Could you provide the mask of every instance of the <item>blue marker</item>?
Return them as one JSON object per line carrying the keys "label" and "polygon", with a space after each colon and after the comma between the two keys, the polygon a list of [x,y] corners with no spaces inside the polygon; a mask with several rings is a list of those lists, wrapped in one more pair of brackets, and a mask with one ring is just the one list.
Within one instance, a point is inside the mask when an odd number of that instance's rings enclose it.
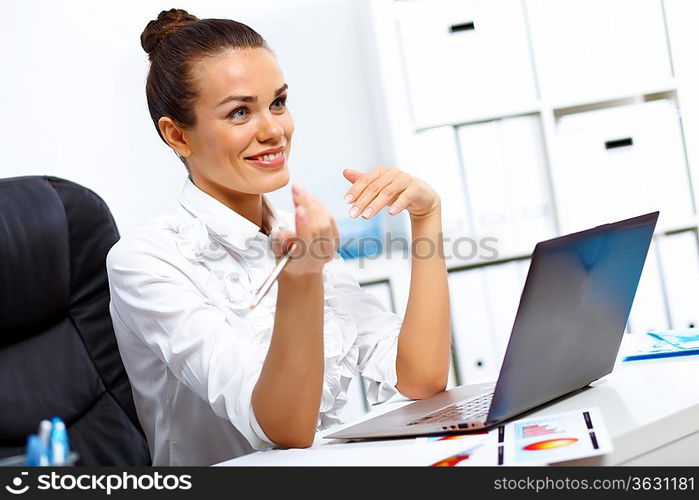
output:
{"label": "blue marker", "polygon": [[40,420],[38,431],[39,438],[41,439],[41,445],[45,451],[48,462],[51,463],[51,458],[50,437],[52,429],[52,425],[50,421],[46,419]]}
{"label": "blue marker", "polygon": [[69,454],[69,443],[66,428],[64,422],[58,417],[54,417],[52,420],[52,429],[50,437],[51,459],[51,465],[58,466],[65,465]]}
{"label": "blue marker", "polygon": [[48,448],[43,444],[39,435],[35,434],[31,434],[28,438],[26,451],[25,464],[28,466],[49,466]]}

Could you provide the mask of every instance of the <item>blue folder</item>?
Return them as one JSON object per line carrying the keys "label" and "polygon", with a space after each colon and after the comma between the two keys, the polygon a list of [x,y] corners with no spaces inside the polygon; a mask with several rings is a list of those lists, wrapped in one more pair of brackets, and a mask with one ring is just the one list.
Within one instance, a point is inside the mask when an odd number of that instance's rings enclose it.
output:
{"label": "blue folder", "polygon": [[639,360],[665,357],[682,356],[699,354],[699,329],[689,329],[687,330],[677,331],[671,330],[663,332],[647,332],[646,337],[646,342],[639,346],[637,350],[627,353],[621,360],[626,361]]}

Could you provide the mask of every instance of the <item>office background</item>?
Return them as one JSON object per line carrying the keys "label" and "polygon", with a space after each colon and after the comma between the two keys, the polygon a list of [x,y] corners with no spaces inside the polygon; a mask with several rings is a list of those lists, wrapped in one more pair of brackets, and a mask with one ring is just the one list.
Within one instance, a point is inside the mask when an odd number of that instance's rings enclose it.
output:
{"label": "office background", "polygon": [[[146,23],[164,9],[180,7],[199,17],[225,17],[244,22],[260,32],[274,49],[290,87],[289,104],[296,126],[290,165],[293,182],[301,182],[334,213],[344,234],[407,234],[407,217],[378,216],[373,223],[349,221],[342,196],[349,185],[340,174],[344,168],[368,170],[381,163],[399,167],[432,183],[442,196],[453,314],[454,364],[450,385],[496,379],[535,242],[590,226],[659,209],[661,216],[627,328],[629,332],[696,326],[698,320],[699,264],[696,203],[699,192],[699,35],[692,23],[699,18],[699,5],[693,0],[259,0],[255,3],[238,1],[128,1],[120,2],[0,0],[5,22],[0,35],[0,101],[4,119],[0,125],[4,156],[0,177],[51,173],[93,189],[108,202],[122,235],[176,202],[186,173],[180,161],[158,137],[147,110],[144,87],[149,61],[138,40]],[[386,241],[383,254],[349,261],[363,285],[399,314],[404,313],[409,283],[409,260],[396,251],[388,258]],[[291,208],[288,187],[270,196],[279,207]],[[483,238],[496,238],[495,252],[483,249]],[[361,384],[354,383],[353,395],[361,400]]]}

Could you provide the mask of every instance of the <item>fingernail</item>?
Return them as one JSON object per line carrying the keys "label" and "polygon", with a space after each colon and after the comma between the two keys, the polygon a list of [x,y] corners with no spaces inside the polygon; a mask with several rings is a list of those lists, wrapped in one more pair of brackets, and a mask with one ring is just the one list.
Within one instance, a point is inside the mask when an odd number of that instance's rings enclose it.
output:
{"label": "fingernail", "polygon": [[368,219],[372,215],[374,211],[373,208],[369,207],[370,208],[365,209],[363,213],[362,212],[362,217]]}
{"label": "fingernail", "polygon": [[299,185],[294,185],[294,186],[296,190],[297,194],[302,196],[306,194],[307,193],[306,189]]}
{"label": "fingernail", "polygon": [[353,206],[349,213],[350,217],[355,218],[356,218],[359,212],[359,207],[357,206]]}
{"label": "fingernail", "polygon": [[394,215],[395,215],[397,211],[397,207],[396,206],[392,206],[389,210],[389,214]]}
{"label": "fingernail", "polygon": [[344,198],[345,202],[347,203],[351,203],[354,198],[354,195],[350,194],[347,194]]}

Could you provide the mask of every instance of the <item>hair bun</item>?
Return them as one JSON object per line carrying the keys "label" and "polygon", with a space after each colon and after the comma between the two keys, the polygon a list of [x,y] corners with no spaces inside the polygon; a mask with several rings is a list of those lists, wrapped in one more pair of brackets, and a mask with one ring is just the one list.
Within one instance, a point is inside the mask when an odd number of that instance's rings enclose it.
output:
{"label": "hair bun", "polygon": [[149,58],[152,58],[152,54],[156,50],[163,40],[171,35],[180,28],[185,25],[200,20],[195,16],[189,14],[185,9],[173,9],[161,11],[157,19],[150,21],[145,28],[141,35],[141,44],[145,52],[149,54]]}

